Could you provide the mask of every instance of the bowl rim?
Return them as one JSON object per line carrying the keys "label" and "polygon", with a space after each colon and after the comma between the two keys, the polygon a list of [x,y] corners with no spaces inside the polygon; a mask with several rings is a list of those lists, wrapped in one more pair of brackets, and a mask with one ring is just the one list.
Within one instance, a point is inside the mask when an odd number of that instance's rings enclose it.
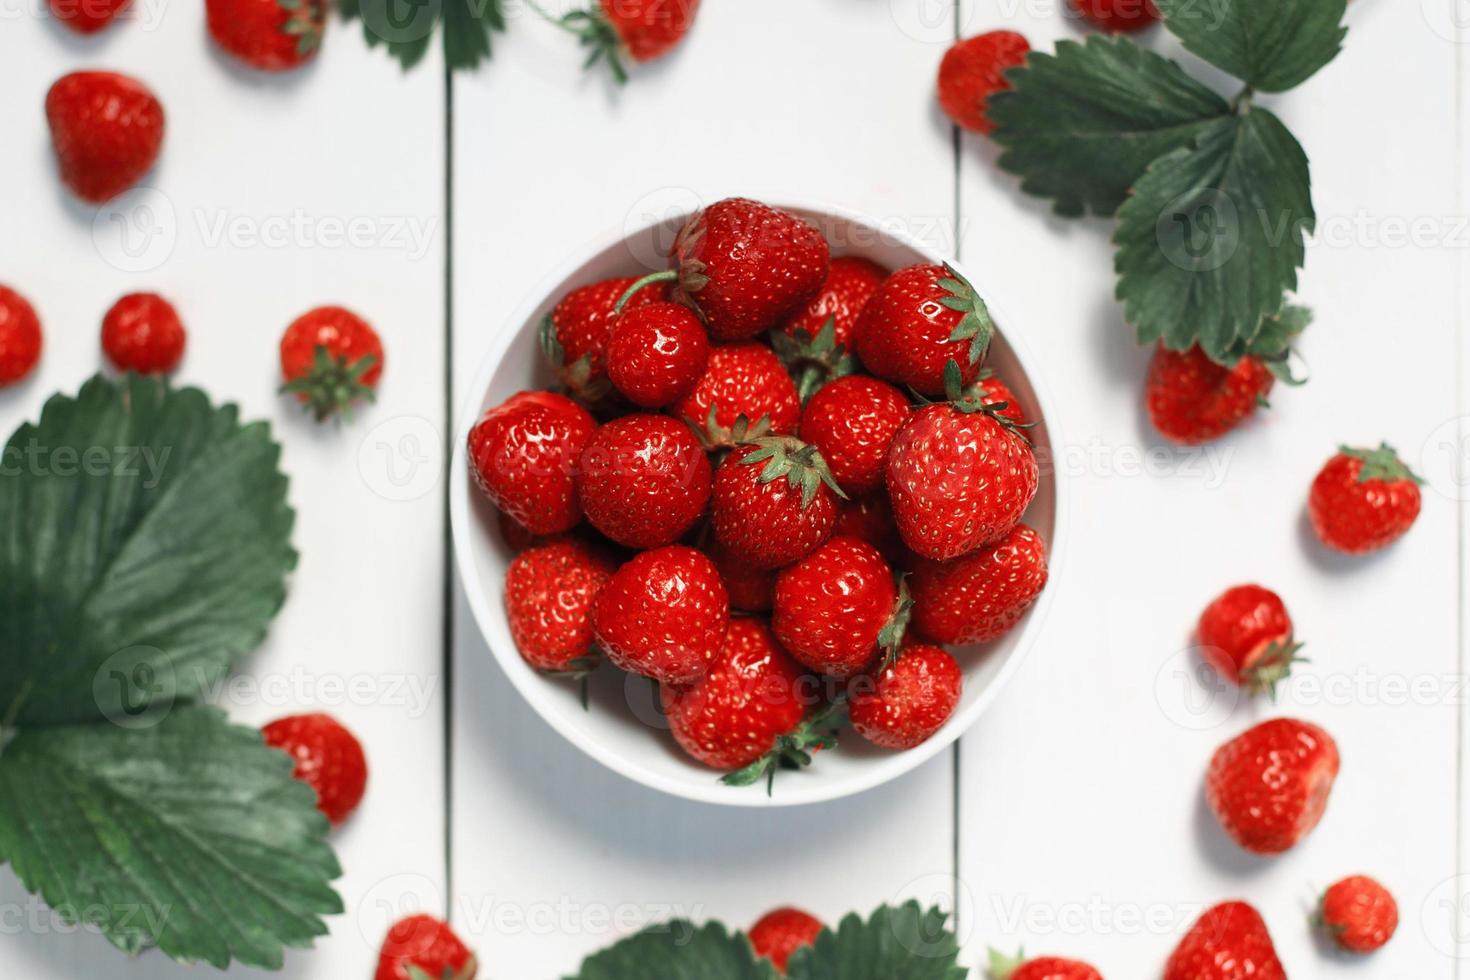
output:
{"label": "bowl rim", "polygon": [[1054,526],[1048,545],[1049,584],[1028,613],[1016,643],[988,687],[969,706],[962,706],[937,734],[918,747],[871,760],[858,774],[835,781],[786,780],[783,792],[772,797],[756,788],[732,788],[721,783],[717,772],[709,770],[707,784],[668,777],[641,764],[572,728],[544,704],[553,689],[524,666],[517,651],[492,642],[490,623],[505,623],[504,610],[492,605],[474,558],[471,534],[478,533],[473,512],[466,446],[469,432],[483,411],[484,396],[510,347],[531,324],[531,316],[588,261],[623,242],[677,219],[672,215],[653,217],[639,225],[614,227],[573,249],[528,291],[491,340],[459,408],[449,469],[451,534],[460,585],[483,640],[515,688],[541,718],[565,740],[613,772],[660,792],[696,802],[747,808],[794,807],[834,801],[875,789],[921,767],[960,739],[998,698],[1034,647],[1055,598],[1062,559],[1066,554],[1070,502],[1064,468],[1056,464],[1058,445],[1064,445],[1053,395],[1023,331],[1016,331],[1002,292],[932,245],[869,214],[814,198],[797,199],[786,195],[767,203],[782,210],[813,213],[857,224],[935,264],[950,264],[974,285],[999,323],[1012,325],[1001,332],[1034,393],[1039,417],[1045,420],[1051,450]]}

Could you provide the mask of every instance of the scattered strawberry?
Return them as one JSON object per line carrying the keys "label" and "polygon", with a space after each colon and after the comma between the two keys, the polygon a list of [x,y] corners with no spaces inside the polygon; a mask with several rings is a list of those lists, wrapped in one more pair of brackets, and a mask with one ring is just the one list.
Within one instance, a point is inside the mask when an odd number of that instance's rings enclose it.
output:
{"label": "scattered strawberry", "polygon": [[0,387],[11,385],[29,375],[39,361],[44,343],[41,322],[31,305],[20,293],[0,284]]}
{"label": "scattered strawberry", "polygon": [[565,537],[526,550],[511,563],[506,573],[505,600],[511,635],[522,657],[536,670],[555,673],[584,673],[596,665],[593,641],[593,611],[597,598],[617,567],[606,555],[589,543]]}
{"label": "scattered strawberry", "polygon": [[880,490],[870,494],[840,502],[833,534],[857,538],[873,545],[892,567],[909,570],[914,561],[914,556],[903,543],[897,528],[886,492]]}
{"label": "scattered strawberry", "polygon": [[474,980],[478,969],[475,958],[448,924],[430,915],[420,914],[402,919],[391,928],[383,944],[374,980]]}
{"label": "scattered strawberry", "polygon": [[1146,384],[1146,407],[1153,425],[1165,437],[1179,444],[1196,445],[1216,439],[1235,428],[1262,404],[1274,385],[1275,377],[1264,362],[1253,356],[1243,357],[1231,368],[1211,360],[1197,345],[1184,352],[1169,350],[1161,344],[1153,355]]}
{"label": "scattered strawberry", "polygon": [[711,493],[711,465],[702,447],[688,425],[664,415],[635,414],[616,419],[598,428],[582,453],[576,476],[577,494],[589,522],[611,540],[630,548],[649,549],[671,544],[689,530],[704,512]]}
{"label": "scattered strawberry", "polygon": [[128,5],[131,0],[48,0],[52,16],[74,32],[85,35],[94,34],[109,26]]}
{"label": "scattered strawberry", "polygon": [[691,392],[676,402],[671,411],[691,424],[710,448],[732,447],[743,441],[767,435],[795,435],[799,423],[801,405],[791,377],[771,349],[756,342],[713,347],[710,351],[706,369]]}
{"label": "scattered strawberry", "polygon": [[1164,980],[1286,980],[1286,975],[1262,918],[1254,908],[1242,901],[1222,903],[1206,911],[1192,927],[1172,954],[1165,967]]}
{"label": "scattered strawberry", "polygon": [[1017,427],[1024,428],[1029,424],[1017,397],[1007,384],[989,368],[982,370],[971,389],[985,404],[994,406],[995,413],[1001,417],[1011,420]]}
{"label": "scattered strawberry", "polygon": [[162,105],[140,81],[112,72],[86,71],[69,74],[56,81],[47,94],[45,108],[62,181],[80,198],[98,205],[133,187],[156,163],[164,138],[165,120]]}
{"label": "scattered strawberry", "polygon": [[1055,957],[1045,957],[1026,959],[1023,952],[1012,958],[991,949],[988,971],[992,980],[1103,980],[1102,975],[1093,967],[1083,962]]}
{"label": "scattered strawberry", "polygon": [[807,306],[771,333],[771,341],[777,353],[796,379],[798,394],[804,403],[824,383],[851,374],[859,368],[854,351],[852,334],[861,311],[888,273],[881,266],[861,257],[840,257],[831,260],[827,281]]}
{"label": "scattered strawberry", "polygon": [[280,358],[284,384],[281,391],[293,394],[320,421],[336,416],[349,417],[353,406],[360,400],[373,401],[384,367],[385,357],[381,339],[371,325],[349,310],[336,306],[324,306],[308,311],[289,325],[280,343]]}
{"label": "scattered strawberry", "polygon": [[931,397],[947,392],[946,365],[952,361],[960,365],[961,387],[976,380],[995,328],[985,303],[966,280],[950,266],[918,265],[898,270],[881,284],[859,318],[854,334],[858,357],[866,368],[879,377]]}
{"label": "scattered strawberry", "polygon": [[730,620],[728,595],[713,562],[701,552],[686,546],[672,545],[640,553],[614,573],[597,600],[594,623],[598,644],[616,666],[669,684],[689,684],[705,675],[721,647]]}
{"label": "scattered strawberry", "polygon": [[660,408],[686,397],[705,374],[710,348],[704,327],[687,307],[672,303],[656,303],[625,310],[615,321],[608,345],[607,370],[612,384],[634,404],[644,408]]}
{"label": "scattered strawberry", "polygon": [[185,329],[174,307],[161,296],[151,293],[133,293],[121,297],[106,314],[102,324],[102,347],[108,358],[119,371],[131,371],[143,374],[170,374],[182,359],[186,342]]}
{"label": "scattered strawberry", "polygon": [[715,564],[728,592],[732,608],[747,612],[766,612],[772,609],[777,572],[773,569],[759,568],[737,557],[721,544],[712,534],[704,547],[705,552]]}
{"label": "scattered strawberry", "polygon": [[[616,306],[636,281],[636,277],[620,277],[605,280],[575,289],[566,295],[542,321],[539,337],[541,349],[562,383],[586,401],[598,401],[608,388],[606,361]],[[655,288],[640,289],[627,299],[623,312],[667,300],[668,288],[662,283]]]}
{"label": "scattered strawberry", "polygon": [[1386,547],[1407,532],[1417,518],[1421,507],[1420,480],[1399,458],[1391,446],[1384,442],[1378,449],[1354,449],[1344,446],[1323,468],[1312,483],[1308,507],[1311,523],[1321,541],[1333,549],[1350,554],[1362,554]]}
{"label": "scattered strawberry", "polygon": [[954,43],[941,60],[938,78],[938,98],[941,106],[953,123],[964,129],[988,135],[995,127],[986,112],[990,97],[996,93],[1011,88],[1004,75],[1007,70],[1022,65],[1031,49],[1027,39],[1014,31],[992,31]]}
{"label": "scattered strawberry", "polygon": [[497,508],[532,536],[564,533],[579,524],[583,516],[575,494],[574,472],[581,454],[595,433],[596,423],[586,410],[565,396],[551,392],[518,392],[500,405],[487,411],[468,434],[468,455],[477,484]]}
{"label": "scattered strawberry", "polygon": [[791,955],[798,949],[813,944],[825,927],[821,921],[803,910],[790,907],[783,907],[768,912],[746,934],[757,957],[770,960],[778,972],[784,976]]}
{"label": "scattered strawberry", "polygon": [[365,793],[367,778],[367,762],[361,745],[352,733],[327,714],[314,713],[284,717],[267,725],[261,730],[265,743],[290,755],[295,763],[294,778],[310,785],[317,794],[318,808],[334,826],[342,824],[358,806]]}
{"label": "scattered strawberry", "polygon": [[[1020,521],[1038,488],[1039,468],[1030,444],[1008,422],[995,416],[976,398],[957,398],[953,401],[927,405],[914,412],[892,443],[886,465],[885,480],[899,530],[907,546],[922,557],[943,560],[960,556],[1007,535]],[[948,369],[951,392],[959,393],[958,366]]]}
{"label": "scattered strawberry", "polygon": [[206,0],[207,27],[216,43],[232,56],[254,68],[271,71],[284,71],[294,69],[313,59],[318,53],[326,26],[327,5],[325,0]]}
{"label": "scattered strawberry", "polygon": [[625,57],[637,63],[652,61],[668,54],[683,38],[691,28],[698,10],[700,0],[600,0],[596,9],[575,11],[551,20],[580,38],[582,44],[591,50],[583,66],[589,68],[600,61],[606,61],[616,82],[620,84],[627,82],[628,74],[623,61]]}
{"label": "scattered strawberry", "polygon": [[1221,747],[1210,762],[1206,785],[1207,800],[1226,832],[1243,848],[1257,854],[1278,854],[1290,849],[1315,828],[1324,813],[1339,767],[1339,754],[1334,740],[1319,727],[1302,721],[1277,718],[1257,725]]}
{"label": "scattered strawberry", "polygon": [[[880,644],[897,649],[908,607],[899,608],[899,596],[892,570],[873,546],[854,538],[833,538],[804,558],[782,570],[776,579],[772,628],[786,649],[807,668],[837,678],[847,678],[867,668],[879,654]],[[885,629],[897,619],[895,631],[885,636]]]}
{"label": "scattered strawberry", "polygon": [[1340,881],[1330,887],[1322,899],[1316,920],[1342,949],[1357,953],[1368,953],[1382,948],[1393,936],[1400,921],[1397,904],[1390,892],[1376,880],[1363,876],[1353,876]]}
{"label": "scattered strawberry", "polygon": [[721,463],[715,475],[712,513],[715,536],[735,557],[761,568],[775,568],[795,562],[814,551],[828,538],[835,520],[835,494],[840,494],[819,452],[791,437],[767,437],[735,449]]}
{"label": "scattered strawberry", "polygon": [[1251,584],[1231,588],[1214,600],[1202,614],[1198,624],[1197,637],[1202,657],[1225,678],[1255,694],[1268,690],[1274,696],[1276,685],[1290,674],[1292,665],[1300,659],[1295,655],[1302,645],[1294,640],[1292,621],[1280,597],[1270,590]]}
{"label": "scattered strawberry", "polygon": [[864,376],[850,375],[830,382],[812,396],[803,410],[799,431],[802,440],[816,447],[826,461],[838,486],[850,497],[865,494],[882,487],[886,456],[893,439],[910,415],[909,402],[899,390],[882,381]]}
{"label": "scattered strawberry", "polygon": [[871,743],[887,749],[911,749],[928,740],[949,720],[960,700],[963,683],[962,671],[953,657],[939,646],[912,645],[904,648],[893,662],[883,665],[872,678],[862,677],[852,682],[849,712],[854,730]]}
{"label": "scattered strawberry", "polygon": [[1088,20],[1102,29],[1115,32],[1135,32],[1149,27],[1160,18],[1160,13],[1152,0],[1071,0],[1073,7]]}
{"label": "scattered strawberry", "polygon": [[913,623],[924,635],[939,643],[960,644],[991,642],[1010,631],[1043,590],[1048,578],[1046,544],[1035,530],[1022,523],[998,541],[946,562],[927,560],[917,563],[910,581],[914,606]]}

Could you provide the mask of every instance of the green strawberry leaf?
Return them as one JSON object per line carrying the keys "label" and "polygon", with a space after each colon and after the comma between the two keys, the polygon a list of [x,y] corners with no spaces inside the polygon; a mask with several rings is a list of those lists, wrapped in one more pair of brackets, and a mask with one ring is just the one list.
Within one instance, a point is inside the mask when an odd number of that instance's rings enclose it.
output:
{"label": "green strawberry leaf", "polygon": [[722,925],[715,923],[698,927],[687,921],[677,920],[650,928],[588,958],[576,975],[565,980],[775,980],[778,976],[768,961],[756,958],[747,939],[741,933],[731,934]]}
{"label": "green strawberry leaf", "polygon": [[241,424],[235,406],[213,407],[202,392],[132,375],[120,382],[95,377],[74,397],[56,395],[45,405],[39,423],[23,425],[9,440],[0,465],[0,680],[0,726],[33,726],[110,719],[121,723],[151,705],[196,695],[222,678],[233,660],[258,646],[285,597],[285,577],[296,561],[289,542],[294,516],[286,502],[287,480],[278,467],[280,451],[265,424]]}
{"label": "green strawberry leaf", "polygon": [[1168,28],[1181,39],[1188,50],[1240,79],[1253,88],[1268,92],[1282,92],[1297,86],[1334,59],[1340,50],[1347,30],[1342,24],[1347,0],[1155,0]]}
{"label": "green strawberry leaf", "polygon": [[405,70],[414,67],[426,54],[437,26],[442,22],[442,40],[446,64],[452,69],[473,69],[492,55],[491,33],[505,30],[506,23],[500,0],[338,0],[338,7],[345,20],[361,19],[365,39],[371,48],[383,44]]}
{"label": "green strawberry leaf", "polygon": [[993,138],[1005,148],[999,165],[1022,178],[1023,191],[1052,200],[1059,215],[1081,217],[1088,208],[1100,215],[1112,215],[1151,163],[1164,154],[1190,145],[1203,130],[1231,112],[1230,103],[1186,74],[1176,63],[1144,49],[1128,39],[1094,34],[1084,43],[1059,41],[1055,55],[1033,51],[1025,65],[1006,73],[1013,90],[992,95],[987,112],[997,126]]}
{"label": "green strawberry leaf", "polygon": [[230,725],[216,708],[179,705],[153,716],[145,727],[125,728],[103,722],[20,732],[0,753],[0,862],[9,862],[25,887],[38,894],[67,922],[85,921],[130,955],[155,945],[177,961],[205,961],[223,970],[232,959],[253,966],[281,968],[284,947],[307,947],[327,929],[319,916],[342,912],[342,902],[328,883],[341,872],[325,837],[329,829],[309,787],[293,778],[290,757],[265,746],[257,732]]}
{"label": "green strawberry leaf", "polygon": [[1306,155],[1291,133],[1268,110],[1249,106],[1239,115],[1217,120],[1201,131],[1193,145],[1174,150],[1154,163],[1138,183],[1134,195],[1119,209],[1116,235],[1117,295],[1142,344],[1162,339],[1167,347],[1183,350],[1198,341],[1210,356],[1223,361],[1256,336],[1266,318],[1278,315],[1305,259],[1304,236],[1316,225]]}
{"label": "green strawberry leaf", "polygon": [[793,980],[964,980],[969,970],[957,965],[959,946],[947,923],[948,915],[937,908],[923,909],[913,901],[896,908],[881,907],[866,922],[856,915],[846,916],[835,933],[829,930],[822,932],[813,946],[797,950],[788,962],[787,976]]}

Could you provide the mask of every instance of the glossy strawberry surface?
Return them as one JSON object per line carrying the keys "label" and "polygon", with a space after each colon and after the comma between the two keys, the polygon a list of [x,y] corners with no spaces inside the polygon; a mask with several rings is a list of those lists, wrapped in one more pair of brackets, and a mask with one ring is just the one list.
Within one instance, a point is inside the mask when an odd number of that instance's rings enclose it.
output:
{"label": "glossy strawberry surface", "polygon": [[419,914],[402,919],[392,926],[382,945],[374,980],[475,980],[477,969],[475,957],[448,924],[431,915]]}
{"label": "glossy strawberry surface", "polygon": [[835,496],[825,486],[819,487],[809,501],[804,502],[802,490],[781,479],[761,482],[765,462],[743,463],[758,451],[757,447],[747,445],[736,448],[722,462],[715,474],[712,501],[713,529],[722,545],[738,558],[760,568],[776,568],[795,562],[817,549],[830,535],[836,516]]}
{"label": "glossy strawberry surface", "polygon": [[1386,945],[1396,932],[1399,924],[1399,910],[1394,897],[1381,883],[1367,876],[1352,876],[1337,882],[1328,889],[1321,901],[1318,918],[1330,938],[1341,948],[1356,953],[1374,952]]}
{"label": "glossy strawberry surface", "polygon": [[134,186],[154,166],[163,144],[166,120],[161,103],[143,83],[121,74],[98,71],[83,71],[65,75],[53,85],[46,96],[45,109],[61,179],[80,199],[100,205]]}
{"label": "glossy strawberry surface", "polygon": [[101,340],[103,349],[111,363],[119,370],[141,373],[170,373],[177,367],[183,356],[186,344],[185,328],[175,308],[165,298],[153,293],[134,293],[120,297],[103,318]]}
{"label": "glossy strawberry surface", "polygon": [[596,423],[586,410],[562,394],[539,392],[521,392],[486,413],[472,429],[468,439],[469,459],[477,484],[492,502],[532,535],[549,535],[569,530],[580,522],[583,515],[576,495],[574,475],[580,456],[596,430]]}
{"label": "glossy strawberry surface", "polygon": [[343,823],[359,805],[365,793],[368,775],[366,756],[360,743],[352,733],[328,714],[312,713],[285,717],[268,724],[261,730],[265,743],[290,755],[295,763],[294,777],[311,786],[317,795],[318,807],[334,826]]}
{"label": "glossy strawberry surface", "polygon": [[323,0],[204,0],[209,32],[220,48],[250,67],[270,71],[284,71],[297,68],[314,59],[320,48],[326,25],[327,3]]}
{"label": "glossy strawberry surface", "polygon": [[894,272],[881,284],[864,309],[853,332],[857,353],[867,371],[900,387],[908,387],[924,395],[935,396],[945,393],[944,368],[951,359],[960,366],[964,385],[974,381],[980,371],[980,363],[970,359],[971,341],[950,339],[966,315],[943,302],[952,294],[940,284],[949,278],[949,271],[938,265],[915,265]]}
{"label": "glossy strawberry surface", "polygon": [[705,374],[710,348],[704,326],[687,307],[672,303],[655,303],[624,310],[615,322],[608,345],[608,374],[614,386],[635,405],[644,408],[661,408],[687,396]]}
{"label": "glossy strawberry surface", "polygon": [[642,552],[616,571],[598,597],[594,620],[597,644],[616,666],[670,684],[687,684],[704,676],[720,649],[730,620],[728,595],[713,563],[701,552],[678,544]]}
{"label": "glossy strawberry surface", "polygon": [[779,328],[789,336],[796,337],[802,333],[814,339],[831,320],[833,326],[835,342],[851,349],[852,335],[858,318],[867,302],[888,273],[883,267],[868,259],[856,255],[831,258],[828,276],[817,294],[796,314],[785,321]]}
{"label": "glossy strawberry surface", "polygon": [[1264,921],[1256,910],[1245,902],[1233,901],[1217,905],[1205,912],[1194,924],[1167,961],[1162,980],[1286,980],[1286,975]]}
{"label": "glossy strawberry surface", "polygon": [[940,643],[957,644],[988,642],[1003,636],[1012,629],[1044,589],[1048,578],[1046,544],[1034,529],[1022,523],[998,541],[947,561],[923,560],[916,565],[909,583],[913,594],[913,624],[925,636]]}
{"label": "glossy strawberry surface", "polygon": [[1151,361],[1145,389],[1145,403],[1150,420],[1160,433],[1172,441],[1187,445],[1196,445],[1214,440],[1237,427],[1262,404],[1274,385],[1274,376],[1262,361],[1253,356],[1244,356],[1232,367],[1212,361],[1198,345],[1180,353],[1159,345]]}
{"label": "glossy strawberry surface", "polygon": [[1224,677],[1234,683],[1257,690],[1265,690],[1289,674],[1294,651],[1292,620],[1282,600],[1276,593],[1259,585],[1248,584],[1230,588],[1214,600],[1201,615],[1196,633],[1201,656]]}
{"label": "glossy strawberry surface", "polygon": [[1222,746],[1211,760],[1206,781],[1206,799],[1226,833],[1243,848],[1256,854],[1277,854],[1289,850],[1316,827],[1324,814],[1340,765],[1337,745],[1328,733],[1312,723],[1278,717],[1259,724]]}
{"label": "glossy strawberry surface", "polygon": [[701,0],[598,0],[602,15],[617,33],[629,57],[638,62],[646,62],[664,56],[679,43],[693,25]]}
{"label": "glossy strawberry surface", "polygon": [[694,425],[710,446],[731,446],[736,440],[734,434],[741,419],[746,421],[746,435],[775,434],[795,434],[801,416],[801,405],[791,376],[770,348],[755,342],[717,346],[710,350],[704,372],[692,390],[674,404],[670,412]]}
{"label": "glossy strawberry surface", "polygon": [[1025,37],[1015,32],[1005,30],[989,32],[957,42],[946,52],[940,64],[937,87],[939,103],[951,121],[962,128],[986,135],[995,128],[986,112],[990,97],[996,93],[1011,88],[1003,73],[1024,63],[1031,47]]}
{"label": "glossy strawberry surface", "polygon": [[833,538],[804,558],[780,572],[776,581],[772,626],[778,638],[800,663],[812,670],[839,678],[847,678],[869,666],[878,655],[878,636],[896,612],[897,592],[892,570],[873,546],[855,538]]}
{"label": "glossy strawberry surface", "polygon": [[643,549],[660,547],[678,540],[703,514],[711,492],[711,465],[697,438],[685,423],[664,415],[638,414],[618,418],[601,426],[589,439],[579,461],[576,478],[577,496],[589,522],[610,539],[627,547]]}
{"label": "glossy strawberry surface", "polygon": [[[599,386],[605,386],[607,374],[607,351],[614,319],[613,308],[636,281],[636,277],[614,277],[576,288],[564,296],[551,311],[542,327],[541,343],[543,351],[562,383],[574,391],[593,397],[599,395]],[[624,312],[652,303],[665,301],[668,291],[665,284],[655,284],[635,292],[624,308]]]}
{"label": "glossy strawberry surface", "polygon": [[938,646],[919,644],[906,647],[893,664],[880,668],[873,676],[857,678],[851,685],[850,717],[854,729],[869,742],[884,748],[902,750],[914,748],[931,738],[951,717],[962,695],[963,673],[952,655]]}
{"label": "glossy strawberry surface", "polygon": [[1421,508],[1421,496],[1417,478],[1400,460],[1392,448],[1384,444],[1376,450],[1344,448],[1328,461],[1313,481],[1308,500],[1308,513],[1313,528],[1320,540],[1329,547],[1348,554],[1363,554],[1384,548],[1406,534],[1417,519]]}
{"label": "glossy strawberry surface", "polygon": [[597,598],[615,570],[615,563],[599,548],[573,538],[562,538],[529,548],[514,559],[506,571],[505,602],[512,637],[524,660],[538,671],[558,672],[576,669],[575,662],[594,655],[593,614]]}
{"label": "glossy strawberry surface", "polygon": [[802,413],[798,434],[802,440],[817,447],[830,468],[834,479],[846,494],[853,497],[871,492],[882,486],[888,448],[910,414],[909,400],[895,387],[877,379],[859,375],[849,375],[826,384],[809,399]]}

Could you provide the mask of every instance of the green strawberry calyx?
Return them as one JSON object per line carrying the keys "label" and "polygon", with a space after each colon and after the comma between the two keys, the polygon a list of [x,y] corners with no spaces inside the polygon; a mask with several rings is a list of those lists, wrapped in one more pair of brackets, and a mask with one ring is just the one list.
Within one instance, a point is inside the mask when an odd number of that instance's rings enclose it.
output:
{"label": "green strawberry calyx", "polygon": [[567,678],[577,683],[579,687],[579,696],[584,711],[590,711],[590,679],[597,671],[602,662],[601,652],[594,647],[588,654],[568,661],[561,669],[541,671],[544,676],[556,678]]}
{"label": "green strawberry calyx", "polygon": [[721,782],[733,786],[746,786],[754,784],[764,778],[767,784],[767,794],[772,796],[775,777],[779,770],[798,770],[810,765],[816,752],[832,748],[837,745],[839,731],[845,719],[847,706],[845,695],[840,695],[821,710],[806,719],[790,732],[777,738],[771,751],[746,767],[729,773],[721,778]]}
{"label": "green strawberry calyx", "polygon": [[[965,388],[963,381],[963,376],[958,362],[952,359],[946,362],[943,378],[945,383],[946,399],[953,409],[963,414],[986,414],[1005,428],[1016,432],[1024,437],[1024,430],[1035,427],[1035,422],[1019,423],[1002,413],[1011,406],[1008,401],[988,402],[982,385],[975,384]],[[921,404],[932,404],[931,400],[918,396]]]}
{"label": "green strawberry calyx", "polygon": [[878,635],[878,646],[885,652],[879,670],[890,668],[898,659],[912,615],[913,603],[907,581],[907,573],[900,573],[898,577],[898,593],[893,614]]}
{"label": "green strawberry calyx", "polygon": [[791,335],[778,328],[770,332],[770,339],[777,356],[787,368],[796,383],[799,398],[803,404],[818,390],[830,381],[854,373],[858,366],[856,358],[844,345],[837,342],[835,337],[836,317],[830,317],[814,337],[801,328]]}
{"label": "green strawberry calyx", "polygon": [[598,10],[576,10],[559,17],[552,15],[533,0],[526,0],[527,4],[544,19],[577,37],[583,46],[590,50],[583,65],[584,69],[590,69],[600,61],[606,61],[616,83],[620,85],[628,81],[628,73],[623,61],[625,50],[622,38],[612,21]]}
{"label": "green strawberry calyx", "polygon": [[992,980],[1008,980],[1025,963],[1024,950],[1019,950],[1014,957],[1007,956],[992,948],[988,952],[988,963],[987,970]]}
{"label": "green strawberry calyx", "polygon": [[566,363],[565,349],[557,335],[555,323],[552,314],[546,314],[538,328],[538,342],[544,357],[571,393],[585,402],[594,403],[601,400],[611,389],[611,383],[605,374],[594,379],[591,354],[584,354],[570,364]]}
{"label": "green strawberry calyx", "polygon": [[1308,663],[1308,659],[1297,655],[1304,645],[1289,636],[1284,640],[1271,641],[1260,654],[1240,673],[1242,684],[1250,695],[1267,694],[1274,703],[1277,699],[1277,686],[1290,675],[1293,667],[1296,663]]}
{"label": "green strawberry calyx", "polygon": [[706,450],[728,449],[744,443],[754,442],[767,435],[771,424],[771,417],[768,412],[753,422],[743,413],[738,415],[732,425],[728,427],[721,425],[718,420],[720,405],[712,404],[703,425],[685,416],[684,421],[692,428]]}
{"label": "green strawberry calyx", "polygon": [[1339,450],[1342,455],[1361,461],[1362,466],[1358,476],[1358,482],[1363,483],[1375,480],[1394,482],[1405,480],[1418,484],[1425,483],[1400,458],[1392,446],[1385,442],[1376,449],[1359,449],[1340,445]]}
{"label": "green strawberry calyx", "polygon": [[432,975],[418,965],[410,963],[406,965],[406,970],[409,980],[469,980],[476,975],[478,963],[472,955],[463,966],[457,970],[447,965],[438,976]]}
{"label": "green strawberry calyx", "polygon": [[741,465],[765,464],[757,479],[762,484],[785,479],[791,488],[801,492],[801,508],[807,509],[823,485],[842,500],[848,497],[838,486],[825,460],[816,447],[789,436],[768,436],[746,441],[757,448],[739,460]]}
{"label": "green strawberry calyx", "polygon": [[938,301],[944,306],[951,310],[961,313],[962,317],[948,338],[947,342],[969,341],[968,359],[971,365],[978,364],[985,357],[994,334],[995,325],[987,306],[972,285],[949,264],[945,262],[944,267],[947,276],[938,280],[938,284],[947,294]]}
{"label": "green strawberry calyx", "polygon": [[360,400],[373,401],[377,395],[374,386],[362,381],[363,376],[379,362],[375,355],[366,355],[354,360],[331,354],[325,346],[317,345],[312,365],[306,372],[284,384],[280,389],[282,393],[294,394],[319,422],[335,416],[345,419],[350,419],[352,407]]}
{"label": "green strawberry calyx", "polygon": [[286,34],[296,37],[297,41],[296,50],[297,55],[303,57],[313,54],[320,46],[324,31],[324,13],[320,0],[277,0],[277,4],[287,15],[280,29]]}

